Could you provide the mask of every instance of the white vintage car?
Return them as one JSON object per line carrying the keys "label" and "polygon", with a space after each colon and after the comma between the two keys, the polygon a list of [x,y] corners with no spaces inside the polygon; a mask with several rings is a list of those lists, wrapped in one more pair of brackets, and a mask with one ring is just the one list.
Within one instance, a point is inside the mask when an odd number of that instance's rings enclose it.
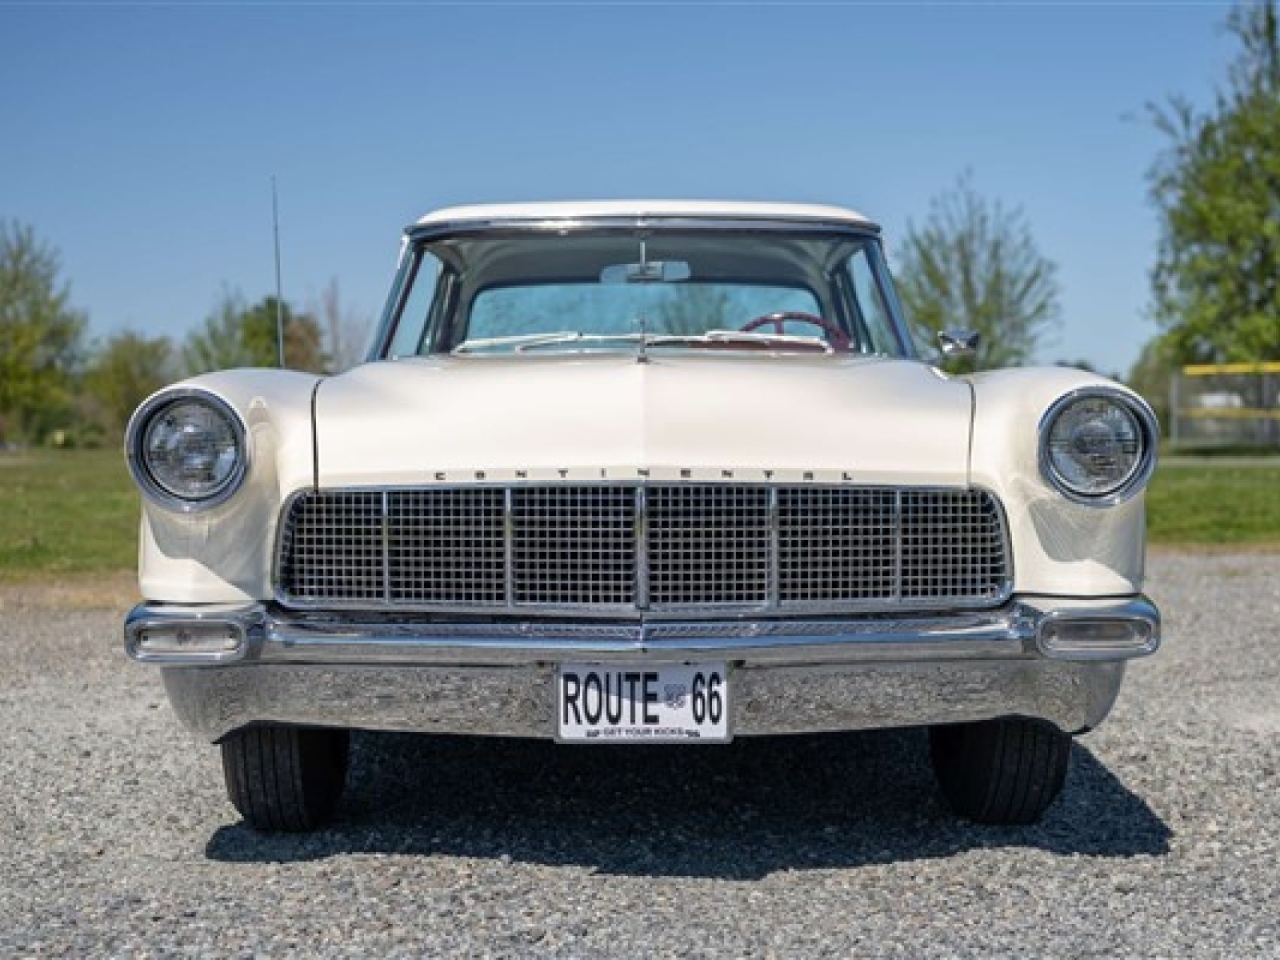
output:
{"label": "white vintage car", "polygon": [[839,207],[757,203],[599,202],[462,207],[435,212],[408,228],[393,288],[366,363],[337,377],[276,370],[233,370],[191,378],[147,399],[129,425],[126,455],[142,494],[140,605],[126,618],[125,645],[132,659],[160,666],[171,704],[186,727],[221,746],[229,795],[255,829],[307,830],[331,818],[345,783],[350,729],[556,738],[566,744],[722,743],[738,737],[926,725],[940,790],[956,813],[980,822],[1031,823],[1060,795],[1074,736],[1102,722],[1119,692],[1126,661],[1158,647],[1159,613],[1143,594],[1144,490],[1155,464],[1157,427],[1148,405],[1121,385],[1074,369],[1037,367],[949,377],[916,355],[884,261],[877,225]]}

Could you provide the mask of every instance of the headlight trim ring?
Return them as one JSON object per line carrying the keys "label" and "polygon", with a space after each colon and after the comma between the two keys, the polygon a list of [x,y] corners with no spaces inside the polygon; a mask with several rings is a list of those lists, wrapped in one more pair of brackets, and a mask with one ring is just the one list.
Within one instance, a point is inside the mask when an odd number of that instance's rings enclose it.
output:
{"label": "headlight trim ring", "polygon": [[[183,513],[194,513],[209,510],[225,502],[239,490],[247,474],[250,460],[247,429],[241,417],[225,400],[206,390],[194,388],[176,388],[160,392],[146,400],[130,420],[125,439],[126,456],[132,477],[147,498],[164,508]],[[187,497],[177,494],[157,479],[148,461],[144,445],[155,419],[169,409],[180,404],[193,402],[204,405],[225,421],[232,433],[238,454],[235,465],[224,479],[208,495]]]}
{"label": "headlight trim ring", "polygon": [[[1046,411],[1039,424],[1038,453],[1041,475],[1050,486],[1072,502],[1098,507],[1115,506],[1128,500],[1144,489],[1150,480],[1156,466],[1159,429],[1155,416],[1141,399],[1114,387],[1094,386],[1073,390],[1059,397]],[[1116,485],[1093,493],[1073,487],[1055,467],[1050,451],[1049,439],[1058,419],[1073,406],[1083,401],[1100,399],[1107,401],[1122,409],[1133,418],[1137,426],[1141,445],[1136,466]]]}

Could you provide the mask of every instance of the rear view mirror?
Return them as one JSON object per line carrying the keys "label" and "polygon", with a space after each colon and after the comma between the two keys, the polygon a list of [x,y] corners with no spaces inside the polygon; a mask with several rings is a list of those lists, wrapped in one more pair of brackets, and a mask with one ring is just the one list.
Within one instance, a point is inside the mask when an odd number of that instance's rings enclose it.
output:
{"label": "rear view mirror", "polygon": [[601,271],[600,282],[604,284],[666,282],[675,282],[687,280],[691,277],[691,269],[687,261],[648,261],[644,262],[620,264],[607,266]]}

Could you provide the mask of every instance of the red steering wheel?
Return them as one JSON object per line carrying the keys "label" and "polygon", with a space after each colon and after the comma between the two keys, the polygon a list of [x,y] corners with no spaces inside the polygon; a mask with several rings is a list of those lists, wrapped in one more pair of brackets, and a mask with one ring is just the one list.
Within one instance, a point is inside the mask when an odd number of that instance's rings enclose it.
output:
{"label": "red steering wheel", "polygon": [[787,321],[793,321],[811,324],[821,328],[834,348],[841,351],[848,351],[851,346],[849,337],[838,326],[820,316],[800,311],[782,311],[759,316],[749,321],[739,329],[743,332],[748,332],[771,323],[775,325],[776,332],[780,335],[785,334],[784,325]]}

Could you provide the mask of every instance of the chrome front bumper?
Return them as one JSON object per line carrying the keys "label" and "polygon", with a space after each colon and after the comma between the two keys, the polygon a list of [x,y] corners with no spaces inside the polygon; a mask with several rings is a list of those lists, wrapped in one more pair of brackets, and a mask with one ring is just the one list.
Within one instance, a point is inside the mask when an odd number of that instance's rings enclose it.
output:
{"label": "chrome front bumper", "polygon": [[214,741],[249,725],[279,723],[406,731],[546,737],[554,736],[554,675],[559,661],[647,663],[715,660],[729,663],[734,686],[729,729],[736,735],[817,732],[959,722],[1012,714],[1041,717],[1070,732],[1094,727],[1107,715],[1119,691],[1126,659],[1152,653],[1159,646],[1159,615],[1153,604],[1140,597],[1102,600],[1022,597],[996,610],[933,616],[802,621],[463,623],[383,621],[292,614],[275,607],[139,605],[125,623],[125,648],[133,660],[161,665],[169,698],[184,725]]}

